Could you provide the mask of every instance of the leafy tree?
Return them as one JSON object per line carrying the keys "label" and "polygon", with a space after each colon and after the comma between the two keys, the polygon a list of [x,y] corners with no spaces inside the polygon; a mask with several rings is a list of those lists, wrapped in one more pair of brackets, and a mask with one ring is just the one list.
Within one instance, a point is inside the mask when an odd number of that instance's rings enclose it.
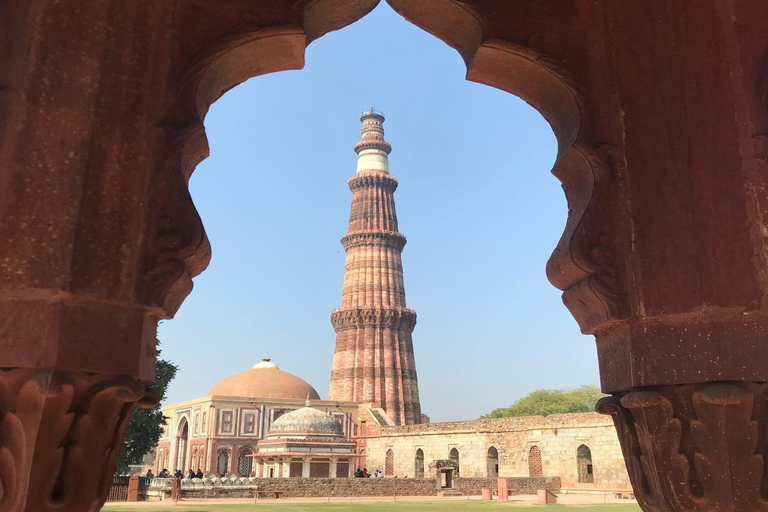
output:
{"label": "leafy tree", "polygon": [[546,416],[550,414],[585,412],[593,412],[596,402],[604,396],[596,385],[586,385],[570,390],[536,390],[523,397],[508,407],[495,409],[481,418],[497,418],[539,415]]}
{"label": "leafy tree", "polygon": [[[135,408],[128,423],[122,449],[117,463],[116,474],[127,473],[129,464],[140,464],[143,456],[156,446],[167,419],[162,413],[159,404],[151,409]],[[165,399],[168,386],[175,376],[179,367],[169,361],[159,358],[161,352],[159,348],[160,342],[156,339],[156,377],[155,382],[149,386],[160,395],[161,401]]]}

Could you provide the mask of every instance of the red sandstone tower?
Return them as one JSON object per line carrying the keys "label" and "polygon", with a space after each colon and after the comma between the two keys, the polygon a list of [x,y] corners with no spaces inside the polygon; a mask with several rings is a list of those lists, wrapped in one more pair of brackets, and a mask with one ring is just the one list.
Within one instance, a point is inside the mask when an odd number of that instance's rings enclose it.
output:
{"label": "red sandstone tower", "polygon": [[406,308],[401,252],[407,240],[398,230],[393,194],[399,182],[389,174],[388,157],[392,147],[384,139],[383,124],[385,117],[379,112],[372,109],[362,114],[362,138],[354,147],[358,156],[357,173],[347,182],[353,194],[348,232],[341,239],[346,255],[342,305],[331,313],[331,320],[337,335],[330,390],[330,399],[370,403],[385,410],[396,424],[412,424],[422,422],[412,340],[412,332],[416,323],[416,311]]}

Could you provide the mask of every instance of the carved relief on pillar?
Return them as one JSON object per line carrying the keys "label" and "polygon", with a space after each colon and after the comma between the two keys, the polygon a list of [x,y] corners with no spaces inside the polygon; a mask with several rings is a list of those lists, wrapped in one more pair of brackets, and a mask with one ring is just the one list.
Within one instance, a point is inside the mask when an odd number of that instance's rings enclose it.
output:
{"label": "carved relief on pillar", "polygon": [[613,163],[613,148],[608,145],[593,150],[577,143],[567,150],[554,167],[553,174],[562,182],[568,205],[568,218],[564,234],[547,264],[547,276],[552,284],[563,291],[563,302],[578,322],[583,333],[590,334],[616,320],[628,318],[628,305],[621,301],[622,294],[615,264],[614,252],[618,243],[619,202],[620,190]]}
{"label": "carved relief on pillar", "polygon": [[110,486],[122,439],[133,406],[152,407],[160,400],[156,393],[134,379],[72,372],[48,372],[24,369],[0,370],[0,512],[71,510],[97,512],[101,507]]}
{"label": "carved relief on pillar", "polygon": [[611,415],[617,429],[628,471],[639,503],[645,512],[735,510],[768,511],[768,500],[764,492],[768,483],[768,473],[765,469],[765,458],[768,453],[768,383],[718,383],[709,384],[643,388],[605,398],[598,402],[597,412]]}

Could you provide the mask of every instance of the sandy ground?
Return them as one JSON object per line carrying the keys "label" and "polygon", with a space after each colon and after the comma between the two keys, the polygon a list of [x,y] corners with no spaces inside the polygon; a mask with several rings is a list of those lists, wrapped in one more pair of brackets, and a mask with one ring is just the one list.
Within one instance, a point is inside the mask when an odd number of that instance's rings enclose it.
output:
{"label": "sandy ground", "polygon": [[[559,494],[558,499],[558,504],[569,505],[623,504],[635,504],[635,500],[613,498],[613,495],[576,494]],[[185,499],[182,504],[189,505],[222,504],[246,504],[253,503],[253,499]],[[393,502],[393,497],[332,497],[329,502],[337,503],[378,502]],[[408,502],[427,501],[466,501],[467,497],[403,496],[397,496],[396,501]],[[283,498],[279,500],[270,499],[260,500],[260,503],[323,503],[328,502],[328,498]],[[150,507],[155,508],[173,508],[177,505],[169,500],[161,502],[139,502],[129,504],[138,510]],[[510,497],[509,502],[515,504],[537,504],[537,495],[516,495]],[[480,500],[480,496],[470,496],[469,500]],[[114,506],[125,506],[127,503],[115,503]],[[111,504],[105,504],[104,510],[109,510]]]}

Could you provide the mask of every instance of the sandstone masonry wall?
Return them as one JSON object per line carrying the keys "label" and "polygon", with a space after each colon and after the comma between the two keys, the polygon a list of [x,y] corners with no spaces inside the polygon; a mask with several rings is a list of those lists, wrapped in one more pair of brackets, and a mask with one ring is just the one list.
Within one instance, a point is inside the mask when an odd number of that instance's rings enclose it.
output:
{"label": "sandstone masonry wall", "polygon": [[[238,498],[253,497],[255,490],[281,492],[283,497],[315,497],[394,496],[435,496],[439,490],[436,479],[424,478],[350,478],[236,478],[228,479],[182,480],[182,498]],[[512,494],[533,494],[538,489],[546,489],[556,493],[560,491],[560,482],[558,478],[509,478],[508,487]],[[497,478],[457,478],[454,482],[454,489],[473,495],[480,495],[483,488],[497,488]],[[152,498],[170,497],[171,479],[155,479],[150,486],[149,493]]]}
{"label": "sandstone masonry wall", "polygon": [[[494,463],[488,459],[488,451],[493,446],[498,452],[498,469],[500,477],[529,477],[529,450],[536,445],[541,453],[543,477],[560,477],[563,487],[589,487],[603,489],[629,489],[630,485],[617,435],[610,417],[591,413],[512,418],[482,419],[469,421],[423,424],[383,428],[379,437],[366,439],[367,468],[371,471],[384,468],[386,451],[393,450],[395,474],[401,477],[413,477],[415,473],[415,455],[418,448],[424,452],[425,471],[430,462],[437,459],[448,459],[451,448],[456,448],[460,456],[459,477],[480,478],[493,476]],[[594,483],[578,483],[577,450],[583,444],[591,450]]]}

